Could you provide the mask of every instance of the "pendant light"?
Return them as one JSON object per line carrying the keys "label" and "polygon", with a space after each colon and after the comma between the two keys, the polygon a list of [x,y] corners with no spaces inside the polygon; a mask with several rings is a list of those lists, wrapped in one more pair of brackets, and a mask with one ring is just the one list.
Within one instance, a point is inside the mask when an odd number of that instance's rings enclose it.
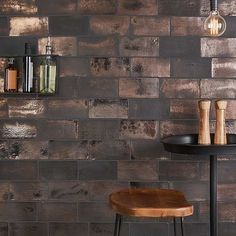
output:
{"label": "pendant light", "polygon": [[220,36],[225,33],[226,27],[226,23],[223,17],[221,16],[220,15],[218,9],[218,4],[217,0],[210,0],[211,2],[211,9],[210,14],[206,19],[204,22],[204,29],[207,35],[210,36]]}

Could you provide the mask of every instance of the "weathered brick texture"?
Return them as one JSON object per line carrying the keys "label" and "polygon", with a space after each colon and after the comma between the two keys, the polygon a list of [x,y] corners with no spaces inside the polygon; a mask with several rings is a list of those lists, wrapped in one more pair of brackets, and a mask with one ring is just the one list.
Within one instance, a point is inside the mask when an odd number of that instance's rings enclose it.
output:
{"label": "weathered brick texture", "polygon": [[[174,188],[184,192],[188,200],[192,202],[195,208],[194,215],[186,219],[186,235],[191,236],[208,235],[209,209],[209,158],[204,156],[172,154],[165,151],[160,139],[168,135],[198,132],[198,99],[212,99],[210,115],[210,130],[214,133],[215,123],[214,101],[221,98],[229,100],[226,115],[226,129],[228,133],[236,133],[236,34],[235,30],[236,0],[219,0],[219,12],[226,17],[227,27],[225,34],[219,38],[207,37],[203,30],[203,23],[210,10],[210,0],[25,0],[2,0],[0,6],[0,184],[0,236],[57,236],[62,235],[113,236],[114,213],[108,205],[108,196],[113,191],[129,187]],[[24,43],[31,42],[33,54],[44,54],[48,35],[50,35],[54,54],[60,55],[57,59],[58,71],[58,92],[52,96],[18,95],[2,95],[7,57],[15,57],[18,70],[19,84],[22,76],[22,58],[18,57],[24,54]],[[235,155],[218,157],[219,187],[219,236],[235,236],[236,188]],[[140,219],[126,218],[122,230],[122,236],[162,235],[171,236],[173,228],[170,220]],[[39,76],[40,57],[35,62],[35,77]]]}

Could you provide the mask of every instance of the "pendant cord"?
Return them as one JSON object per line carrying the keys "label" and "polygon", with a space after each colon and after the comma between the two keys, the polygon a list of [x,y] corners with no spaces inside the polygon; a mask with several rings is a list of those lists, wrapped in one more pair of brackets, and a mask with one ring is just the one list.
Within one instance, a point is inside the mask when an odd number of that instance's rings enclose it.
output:
{"label": "pendant cord", "polygon": [[209,1],[211,2],[211,11],[216,10],[218,10],[218,0],[213,0]]}

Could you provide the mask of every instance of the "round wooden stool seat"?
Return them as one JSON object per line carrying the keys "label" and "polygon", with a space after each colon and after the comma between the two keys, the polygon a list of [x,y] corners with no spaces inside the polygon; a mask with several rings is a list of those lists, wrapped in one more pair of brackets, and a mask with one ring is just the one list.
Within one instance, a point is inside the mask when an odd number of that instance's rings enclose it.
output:
{"label": "round wooden stool seat", "polygon": [[193,214],[193,206],[187,202],[185,198],[183,193],[179,191],[168,189],[125,189],[111,194],[109,198],[110,204],[113,210],[117,213],[121,215],[133,216],[138,217],[182,217],[189,216]]}

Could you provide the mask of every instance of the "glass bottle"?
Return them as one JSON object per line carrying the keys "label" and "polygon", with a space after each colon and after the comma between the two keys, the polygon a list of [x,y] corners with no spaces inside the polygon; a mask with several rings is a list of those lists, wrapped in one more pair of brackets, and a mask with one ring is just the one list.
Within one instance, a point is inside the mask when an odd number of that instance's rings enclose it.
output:
{"label": "glass bottle", "polygon": [[4,87],[4,91],[7,92],[17,92],[18,87],[17,86],[17,71],[14,64],[15,59],[13,58],[9,58],[8,61],[8,65],[5,70]]}
{"label": "glass bottle", "polygon": [[50,42],[50,38],[49,37],[47,42],[46,49],[46,54],[45,59],[41,62],[40,67],[40,93],[55,93],[56,87],[56,62],[52,55],[52,47]]}
{"label": "glass bottle", "polygon": [[33,92],[33,63],[31,54],[31,47],[30,43],[26,43],[25,46],[25,54],[23,64],[24,64],[23,73],[23,92],[24,92],[28,93]]}

